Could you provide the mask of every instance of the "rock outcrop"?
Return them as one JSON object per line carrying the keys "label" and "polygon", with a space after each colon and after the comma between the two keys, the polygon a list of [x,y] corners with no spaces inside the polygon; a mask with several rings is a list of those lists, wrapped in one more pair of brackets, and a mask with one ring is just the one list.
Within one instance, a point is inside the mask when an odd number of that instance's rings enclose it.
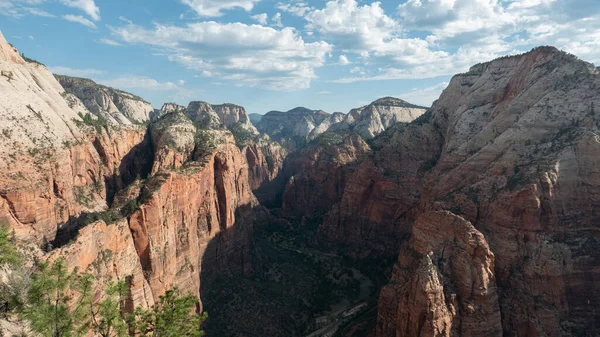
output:
{"label": "rock outcrop", "polygon": [[194,101],[190,102],[186,109],[184,110],[184,114],[190,118],[194,123],[205,129],[213,129],[219,127],[221,124],[219,117],[210,104],[200,101]]}
{"label": "rock outcrop", "polygon": [[[127,310],[137,306],[149,306],[168,289],[174,286],[197,295],[200,300],[200,287],[221,272],[245,273],[250,270],[250,240],[254,220],[264,214],[250,188],[246,157],[236,145],[232,134],[220,126],[208,106],[193,103],[186,109],[198,124],[179,111],[168,112],[149,127],[124,123],[106,123],[100,118],[81,117],[69,104],[70,99],[54,76],[43,65],[27,62],[0,36],[0,125],[9,127],[2,132],[0,144],[0,223],[14,229],[17,239],[31,243],[40,259],[54,260],[63,257],[71,269],[91,273],[97,281],[95,285],[98,292],[111,280],[127,280],[130,292]],[[70,79],[71,91],[78,93],[78,82],[85,87],[92,84],[78,79]],[[83,103],[77,106],[84,116],[93,115]],[[101,93],[118,106],[111,94],[100,89]],[[199,126],[207,115],[210,122]]]}
{"label": "rock outcrop", "polygon": [[251,121],[246,111],[243,107],[237,105],[231,104],[223,104],[219,105],[211,105],[219,117],[221,124],[222,124],[230,128],[235,126],[240,128],[253,134],[258,134],[258,130],[254,126]]}
{"label": "rock outcrop", "polygon": [[[377,336],[535,336],[598,335],[598,290],[598,233],[596,224],[599,183],[598,176],[598,114],[600,75],[594,66],[550,47],[541,47],[523,55],[508,57],[472,67],[468,73],[457,75],[434,105],[428,123],[442,135],[441,154],[423,180],[420,210],[410,240],[402,249],[392,282],[381,294]],[[411,141],[419,144],[422,134]]]}
{"label": "rock outcrop", "polygon": [[325,120],[329,118],[329,114],[321,110],[311,110],[303,107],[299,107],[286,112],[276,111],[271,111],[264,115],[260,121],[256,126],[259,132],[268,134],[271,138],[290,150],[296,150],[306,145],[309,136],[314,129]]}
{"label": "rock outcrop", "polygon": [[344,119],[335,124],[332,123],[328,129],[329,131],[352,130],[360,135],[365,139],[370,139],[388,129],[399,122],[408,123],[416,119],[426,112],[427,108],[414,105],[400,99],[390,97],[386,97],[377,100],[366,106],[352,110],[346,115]]}
{"label": "rock outcrop", "polygon": [[66,91],[65,98],[71,107],[76,107],[81,101],[87,110],[96,116],[105,119],[113,124],[129,125],[143,123],[149,121],[150,115],[154,110],[150,104],[139,97],[126,92],[98,84],[89,79],[71,77],[59,75],[55,76]]}
{"label": "rock outcrop", "polygon": [[[3,57],[0,61],[0,68],[3,74],[0,83],[0,124],[2,128],[0,138],[0,217],[8,222],[20,238],[27,239],[40,244],[53,241],[58,230],[71,219],[76,218],[83,212],[98,211],[106,207],[107,196],[122,184],[120,165],[137,144],[144,139],[145,129],[135,126],[111,130],[122,139],[110,138],[106,129],[98,125],[90,126],[70,107],[64,96],[64,90],[47,68],[38,63],[26,62],[0,35],[0,45]],[[112,185],[107,189],[105,180],[110,180]]]}

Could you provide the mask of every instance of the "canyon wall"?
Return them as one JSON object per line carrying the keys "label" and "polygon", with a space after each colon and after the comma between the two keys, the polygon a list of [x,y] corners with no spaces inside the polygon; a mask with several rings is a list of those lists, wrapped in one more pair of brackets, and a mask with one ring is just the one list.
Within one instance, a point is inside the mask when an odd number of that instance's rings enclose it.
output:
{"label": "canyon wall", "polygon": [[[365,144],[349,142],[346,132],[327,132],[314,140],[336,148],[327,150],[317,146],[290,155],[283,168],[288,167],[282,205],[284,210],[294,215],[317,214],[325,219],[318,230],[328,239],[358,247],[367,246],[386,253],[400,252],[390,284],[381,291],[376,336],[569,336],[598,334],[598,270],[600,240],[597,227],[598,191],[599,117],[598,113],[600,76],[596,67],[550,47],[541,47],[525,54],[503,58],[474,66],[467,73],[456,75],[431,109],[411,123],[398,123]],[[347,153],[360,153],[349,162]]]}
{"label": "canyon wall", "polygon": [[[44,260],[66,259],[70,269],[93,274],[98,296],[110,280],[126,280],[130,290],[128,311],[137,306],[148,307],[173,285],[200,298],[202,282],[209,281],[220,273],[247,273],[251,268],[250,255],[253,221],[267,216],[252,193],[246,156],[236,145],[233,136],[225,128],[202,129],[182,113],[169,108],[150,127],[138,124],[147,121],[151,107],[136,96],[96,84],[90,80],[53,76],[42,64],[26,62],[0,35],[0,123],[2,131],[0,145],[0,225],[8,225],[21,243],[28,244],[29,256]],[[188,107],[192,117],[202,118],[208,114],[211,128],[216,114],[200,103],[193,103]]]}

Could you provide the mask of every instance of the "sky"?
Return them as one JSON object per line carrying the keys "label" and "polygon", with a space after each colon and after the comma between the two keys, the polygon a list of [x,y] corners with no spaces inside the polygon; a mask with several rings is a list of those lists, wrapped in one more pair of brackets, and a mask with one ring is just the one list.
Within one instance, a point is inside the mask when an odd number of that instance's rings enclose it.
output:
{"label": "sky", "polygon": [[54,73],[89,78],[100,83],[140,95],[158,109],[166,101],[185,105],[195,99],[215,104],[232,103],[244,106],[249,113],[265,113],[271,110],[286,111],[298,106],[334,112],[345,112],[385,96],[399,97],[415,104],[430,105],[447,85],[453,74],[467,71],[471,65],[505,55],[523,52],[540,45],[552,45],[576,55],[586,61],[600,65],[600,0],[384,0],[379,2],[362,0],[0,0],[0,28],[6,39],[27,56],[46,64]]}

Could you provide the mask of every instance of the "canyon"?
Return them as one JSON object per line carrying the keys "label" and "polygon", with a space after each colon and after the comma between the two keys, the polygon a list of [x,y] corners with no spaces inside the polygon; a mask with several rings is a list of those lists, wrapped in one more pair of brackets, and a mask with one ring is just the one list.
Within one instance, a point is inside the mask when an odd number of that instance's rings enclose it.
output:
{"label": "canyon", "polygon": [[84,79],[52,74],[45,66],[25,59],[0,35],[0,225],[11,228],[31,267],[35,261],[64,259],[70,269],[93,274],[97,295],[114,279],[128,282],[127,309],[152,306],[173,285],[198,297],[198,311],[208,311],[207,336],[318,336],[322,335],[386,337],[501,336],[596,336],[600,334],[600,171],[600,72],[595,66],[552,47],[538,47],[529,52],[474,65],[468,72],[456,75],[429,109],[387,96],[344,114],[299,107],[286,112],[272,111],[262,116],[249,115],[242,106],[192,101],[186,106],[168,102],[158,110],[138,96]]}

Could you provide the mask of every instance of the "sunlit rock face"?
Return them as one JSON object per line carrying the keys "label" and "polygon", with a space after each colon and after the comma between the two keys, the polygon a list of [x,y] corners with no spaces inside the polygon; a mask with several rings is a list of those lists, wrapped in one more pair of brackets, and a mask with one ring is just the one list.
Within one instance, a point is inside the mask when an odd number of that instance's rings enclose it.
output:
{"label": "sunlit rock face", "polygon": [[[598,321],[599,291],[597,263],[599,259],[597,224],[600,195],[599,165],[598,114],[600,76],[594,66],[550,47],[541,47],[523,55],[504,58],[472,67],[468,73],[457,75],[434,105],[426,123],[441,136],[439,145],[440,155],[429,165],[423,181],[419,210],[408,241],[401,250],[391,283],[381,292],[377,336],[557,336],[600,333],[593,322]],[[406,141],[421,144],[426,133],[418,133]]]}

